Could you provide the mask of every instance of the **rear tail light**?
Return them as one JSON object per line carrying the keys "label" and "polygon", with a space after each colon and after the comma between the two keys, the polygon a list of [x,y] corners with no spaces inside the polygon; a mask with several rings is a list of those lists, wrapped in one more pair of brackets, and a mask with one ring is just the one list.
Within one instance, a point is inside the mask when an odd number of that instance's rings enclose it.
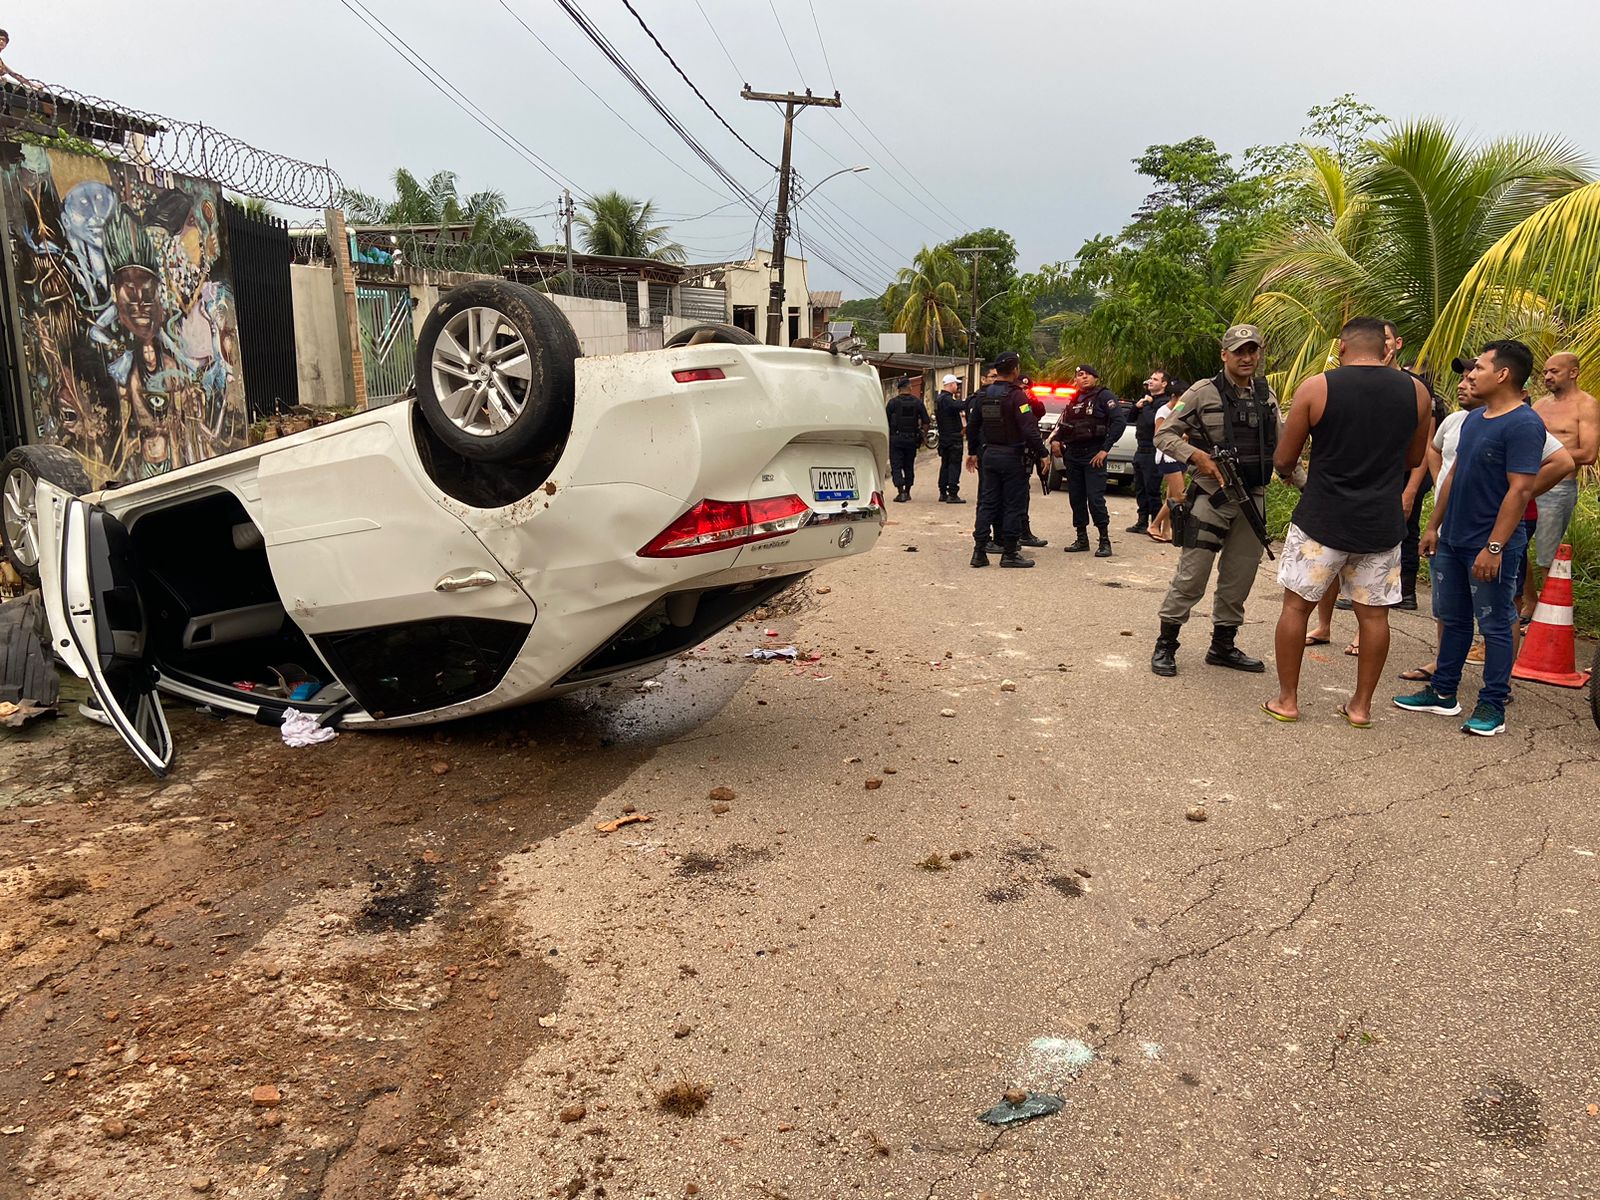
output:
{"label": "rear tail light", "polygon": [[1058,396],[1072,397],[1077,395],[1077,389],[1073,387],[1055,387],[1054,394]]}
{"label": "rear tail light", "polygon": [[881,510],[885,508],[884,494],[880,491],[874,491],[871,496],[869,503],[870,508]]}
{"label": "rear tail light", "polygon": [[674,380],[680,384],[704,381],[723,380],[725,376],[723,370],[715,367],[710,368],[688,369],[676,370],[672,372]]}
{"label": "rear tail light", "polygon": [[791,495],[748,501],[703,500],[692,507],[637,552],[642,557],[671,558],[692,556],[777,537],[799,530],[810,520],[812,510],[799,495]]}

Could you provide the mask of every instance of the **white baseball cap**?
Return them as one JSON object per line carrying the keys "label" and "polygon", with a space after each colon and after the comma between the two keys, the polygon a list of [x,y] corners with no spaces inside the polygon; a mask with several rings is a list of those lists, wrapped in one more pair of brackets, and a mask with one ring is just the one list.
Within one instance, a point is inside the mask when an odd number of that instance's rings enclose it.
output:
{"label": "white baseball cap", "polygon": [[941,381],[944,385],[953,382],[960,382],[958,376],[951,374],[946,374]]}

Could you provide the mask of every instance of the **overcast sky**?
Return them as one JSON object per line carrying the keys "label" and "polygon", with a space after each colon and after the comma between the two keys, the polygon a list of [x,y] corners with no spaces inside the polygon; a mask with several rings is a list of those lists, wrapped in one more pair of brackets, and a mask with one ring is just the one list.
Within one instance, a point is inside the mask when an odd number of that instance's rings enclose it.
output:
{"label": "overcast sky", "polygon": [[[1600,80],[1588,54],[1600,35],[1600,5],[1591,0],[1412,0],[1334,5],[1293,0],[1062,0],[776,0],[727,0],[632,0],[670,53],[728,121],[767,159],[778,160],[783,121],[770,107],[740,100],[739,89],[841,91],[846,111],[807,110],[796,124],[795,167],[809,182],[858,163],[871,170],[830,180],[798,213],[799,229],[845,271],[813,261],[812,287],[842,286],[847,297],[876,292],[920,246],[990,224],[1016,237],[1024,269],[1073,256],[1086,237],[1119,228],[1145,192],[1129,163],[1149,144],[1207,135],[1228,151],[1297,137],[1306,108],[1350,90],[1391,116],[1441,115],[1474,135],[1561,134],[1600,160]],[[0,15],[13,38],[4,60],[25,75],[216,128],[287,156],[330,162],[349,185],[387,195],[393,168],[457,171],[462,192],[494,187],[551,242],[558,236],[549,214],[560,187],[440,95],[338,0],[150,0],[132,8],[119,0],[24,1]],[[732,196],[582,35],[554,0],[505,0],[551,48],[543,48],[497,0],[363,0],[466,95],[579,190],[648,197],[674,218],[699,217]],[[618,0],[576,0],[672,111],[740,182],[764,196],[774,172],[715,123]],[[735,204],[697,220],[674,220],[674,233],[697,262],[747,253],[755,220]],[[582,86],[585,82],[640,132],[635,133]]]}

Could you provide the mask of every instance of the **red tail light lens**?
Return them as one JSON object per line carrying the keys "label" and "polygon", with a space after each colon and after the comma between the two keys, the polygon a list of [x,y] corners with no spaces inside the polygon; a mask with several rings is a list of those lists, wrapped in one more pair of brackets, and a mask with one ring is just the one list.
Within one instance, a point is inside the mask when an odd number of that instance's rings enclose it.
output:
{"label": "red tail light lens", "polygon": [[1047,385],[1035,385],[1030,389],[1031,393],[1037,396],[1049,396],[1052,392],[1052,388]]}
{"label": "red tail light lens", "polygon": [[674,380],[679,383],[688,383],[704,381],[723,380],[725,376],[723,369],[713,367],[709,368],[676,370],[672,372]]}
{"label": "red tail light lens", "polygon": [[1054,394],[1058,396],[1072,397],[1077,395],[1077,389],[1073,387],[1055,387]]}
{"label": "red tail light lens", "polygon": [[685,557],[778,537],[802,528],[811,517],[811,509],[799,495],[791,495],[747,501],[703,500],[692,507],[637,552],[639,556],[662,558]]}

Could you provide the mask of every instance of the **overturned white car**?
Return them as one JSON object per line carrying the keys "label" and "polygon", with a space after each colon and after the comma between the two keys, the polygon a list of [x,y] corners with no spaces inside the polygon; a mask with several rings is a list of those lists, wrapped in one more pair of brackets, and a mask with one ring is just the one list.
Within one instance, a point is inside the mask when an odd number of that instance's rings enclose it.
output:
{"label": "overturned white car", "polygon": [[[516,284],[484,281],[451,290],[429,316],[419,337],[417,397],[134,484],[79,497],[83,477],[64,451],[24,446],[7,457],[1,481],[8,557],[42,586],[56,653],[89,683],[113,725],[152,772],[165,774],[174,752],[156,691],[275,722],[291,704],[326,724],[402,727],[523,704],[661,660],[709,637],[828,560],[869,550],[885,522],[881,479],[888,431],[873,372],[836,353],[745,344],[742,332],[714,326],[661,351],[584,359],[563,316],[545,296]],[[295,699],[261,684],[284,675]]]}

